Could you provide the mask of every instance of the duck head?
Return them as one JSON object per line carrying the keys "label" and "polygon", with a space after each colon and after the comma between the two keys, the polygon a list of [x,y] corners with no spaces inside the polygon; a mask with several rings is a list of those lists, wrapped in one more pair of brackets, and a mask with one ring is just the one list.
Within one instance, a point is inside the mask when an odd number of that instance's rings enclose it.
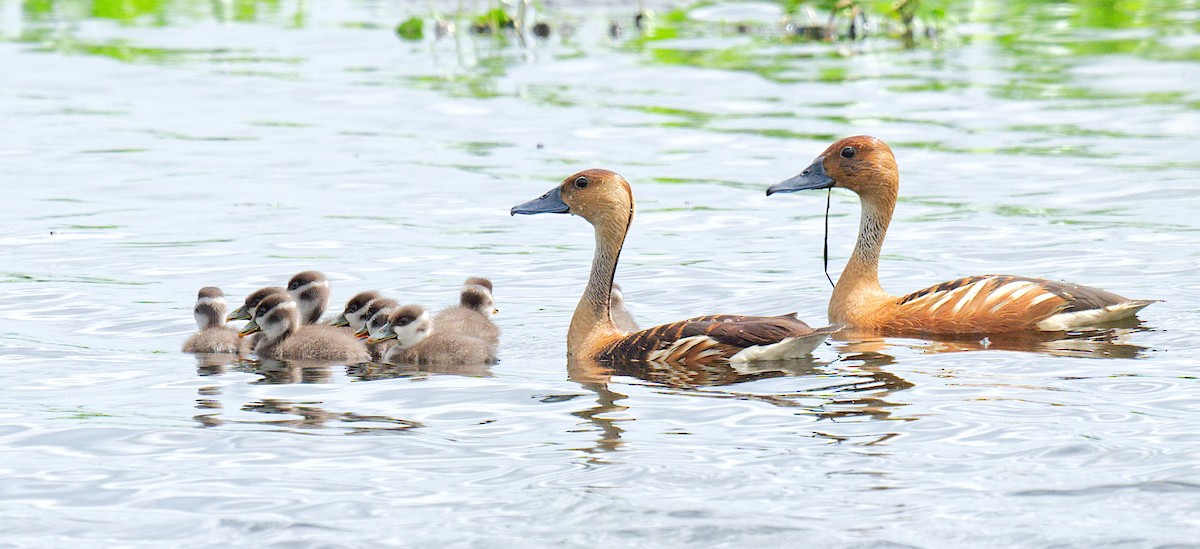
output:
{"label": "duck head", "polygon": [[367,306],[374,300],[382,297],[377,291],[365,291],[357,294],[348,301],[342,312],[332,324],[333,326],[340,327],[349,326],[353,332],[361,328],[366,319]]}
{"label": "duck head", "polygon": [[218,287],[202,287],[198,293],[198,297],[193,310],[197,325],[200,330],[221,326],[225,323],[226,305],[223,292]]}
{"label": "duck head", "polygon": [[301,325],[300,312],[296,303],[285,293],[277,293],[264,298],[255,308],[250,322],[239,332],[239,336],[244,337],[259,331],[263,332],[267,341],[279,341],[291,333]]}
{"label": "duck head", "polygon": [[623,177],[616,173],[602,169],[588,169],[569,176],[562,183],[535,199],[516,206],[511,209],[510,214],[568,213],[582,217],[595,226],[604,226],[611,223],[626,227],[632,221],[634,202],[630,185]]}
{"label": "duck head", "polygon": [[255,309],[263,299],[273,294],[280,293],[286,293],[285,288],[274,286],[261,288],[248,295],[245,299],[243,305],[237,308],[226,317],[226,321],[241,320],[250,320]]}
{"label": "duck head", "polygon": [[315,323],[324,312],[328,304],[330,290],[327,278],[321,273],[317,271],[305,271],[298,273],[289,280],[287,287],[287,291],[300,308],[303,321],[307,323]]}
{"label": "duck head", "polygon": [[396,309],[389,314],[385,326],[372,336],[371,343],[393,339],[397,339],[397,348],[406,349],[418,343],[430,335],[432,331],[432,322],[426,310],[422,307],[415,305],[406,305]]}
{"label": "duck head", "polygon": [[473,310],[479,313],[485,317],[490,317],[497,312],[492,294],[489,288],[481,284],[468,284],[463,286],[460,295],[460,305],[465,308]]}
{"label": "duck head", "polygon": [[369,338],[371,334],[380,329],[386,324],[390,313],[399,306],[398,302],[390,298],[381,297],[370,302],[366,308],[366,311],[363,316],[364,320],[362,326],[353,334],[360,339],[365,339]]}
{"label": "duck head", "polygon": [[898,172],[894,155],[886,143],[872,136],[855,136],[840,140],[831,145],[798,175],[769,187],[765,193],[769,196],[773,194],[837,187],[849,189],[862,196],[883,193],[896,194],[898,185]]}

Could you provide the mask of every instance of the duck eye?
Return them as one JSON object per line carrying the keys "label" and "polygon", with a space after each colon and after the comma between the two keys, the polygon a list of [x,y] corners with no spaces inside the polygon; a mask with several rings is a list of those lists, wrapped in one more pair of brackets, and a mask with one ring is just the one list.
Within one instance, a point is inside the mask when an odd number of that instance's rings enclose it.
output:
{"label": "duck eye", "polygon": [[854,149],[851,147],[845,147],[840,153],[841,156],[845,158],[852,158],[855,153]]}
{"label": "duck eye", "polygon": [[587,187],[589,182],[585,176],[581,176],[576,178],[573,183],[576,188],[582,189]]}

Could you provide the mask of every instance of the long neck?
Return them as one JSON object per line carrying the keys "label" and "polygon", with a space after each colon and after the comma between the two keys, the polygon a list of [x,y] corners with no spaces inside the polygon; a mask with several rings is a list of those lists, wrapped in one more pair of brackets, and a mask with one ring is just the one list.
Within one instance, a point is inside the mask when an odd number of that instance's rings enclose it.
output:
{"label": "long neck", "polygon": [[879,259],[885,235],[894,211],[896,200],[895,196],[880,192],[861,193],[861,216],[859,233],[855,247],[851,256],[839,278],[830,301],[829,314],[831,322],[842,322],[869,298],[887,296],[879,283],[878,272]]}
{"label": "long neck", "polygon": [[568,354],[574,355],[583,343],[596,332],[617,332],[610,315],[610,298],[615,272],[622,247],[632,216],[632,210],[626,219],[610,219],[606,222],[598,221],[594,223],[595,229],[596,246],[588,284],[573,316],[568,334]]}

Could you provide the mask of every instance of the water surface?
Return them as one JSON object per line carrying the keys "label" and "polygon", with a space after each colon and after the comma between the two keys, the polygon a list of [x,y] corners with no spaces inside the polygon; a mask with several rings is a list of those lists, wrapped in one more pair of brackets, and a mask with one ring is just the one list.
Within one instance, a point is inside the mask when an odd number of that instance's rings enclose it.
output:
{"label": "water surface", "polygon": [[[1194,543],[1200,527],[1199,222],[1200,9],[1191,1],[1086,7],[1074,3],[980,2],[955,6],[936,35],[907,48],[891,36],[830,43],[782,39],[780,8],[768,3],[726,3],[676,12],[661,4],[642,32],[630,23],[637,3],[573,2],[542,12],[554,31],[546,41],[458,32],[437,40],[426,3],[208,3],[0,2],[0,178],[0,497],[0,543],[21,546],[201,544],[216,538],[234,544],[645,546],[787,544],[850,546],[1156,546]],[[795,310],[813,324],[823,324],[830,288],[821,269],[823,194],[764,197],[764,188],[801,170],[835,138],[873,134],[891,143],[902,171],[902,194],[881,266],[885,288],[897,294],[963,275],[1004,272],[1093,284],[1130,297],[1163,299],[1128,326],[1053,338],[940,341],[848,335],[816,350],[812,359],[743,369],[597,368],[565,360],[565,326],[581,291],[592,249],[590,226],[571,216],[509,217],[508,210],[587,166],[614,168],[633,183],[639,208],[617,275],[633,313],[644,326],[707,313],[776,314]],[[190,311],[197,288],[216,283],[234,300],[307,268],[329,274],[337,306],[363,288],[433,307],[451,303],[462,278],[484,274],[495,281],[503,338],[497,366],[438,371],[195,357],[177,351],[194,327]],[[834,278],[851,249],[858,224],[857,199],[845,191],[833,193],[829,244]],[[421,41],[399,40],[391,27],[413,15],[427,20]]]}

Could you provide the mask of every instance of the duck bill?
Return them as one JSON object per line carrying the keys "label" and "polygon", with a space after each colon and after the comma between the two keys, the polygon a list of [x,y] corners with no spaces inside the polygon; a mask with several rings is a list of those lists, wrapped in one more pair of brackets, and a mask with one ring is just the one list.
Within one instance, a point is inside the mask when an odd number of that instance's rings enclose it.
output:
{"label": "duck bill", "polygon": [[835,186],[835,181],[827,175],[823,164],[824,156],[816,158],[813,163],[799,174],[793,177],[769,187],[766,192],[767,196],[777,193],[785,193],[809,190],[826,189]]}
{"label": "duck bill", "polygon": [[368,328],[365,325],[354,333],[354,335],[357,339],[366,339],[370,336]]}
{"label": "duck bill", "polygon": [[367,341],[369,343],[374,344],[393,339],[397,339],[397,335],[393,332],[395,331],[391,331],[386,333],[379,336],[374,336],[370,337]]}
{"label": "duck bill", "polygon": [[261,328],[252,318],[249,323],[244,326],[238,333],[238,337],[245,337],[257,332],[261,331]]}
{"label": "duck bill", "polygon": [[513,207],[510,211],[510,215],[524,214],[529,215],[544,213],[569,213],[569,207],[562,199],[560,188],[556,186],[552,189],[538,198]]}
{"label": "duck bill", "polygon": [[244,305],[239,307],[227,315],[226,321],[245,320],[250,320],[251,318],[249,312]]}
{"label": "duck bill", "polygon": [[349,322],[344,314],[340,314],[331,324],[331,326],[336,327],[348,327],[350,326]]}

